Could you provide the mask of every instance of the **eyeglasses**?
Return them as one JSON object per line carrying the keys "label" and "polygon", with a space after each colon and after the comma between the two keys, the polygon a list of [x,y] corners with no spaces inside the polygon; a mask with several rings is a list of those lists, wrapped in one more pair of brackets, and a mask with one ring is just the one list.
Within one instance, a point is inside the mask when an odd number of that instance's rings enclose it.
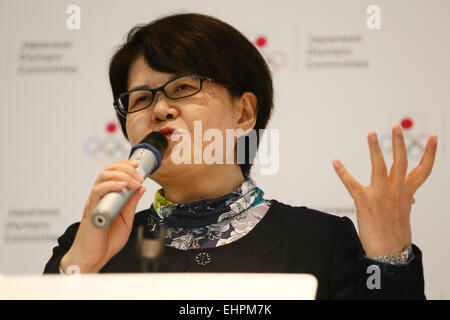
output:
{"label": "eyeglasses", "polygon": [[210,78],[193,74],[195,75],[186,75],[170,80],[160,87],[152,89],[140,88],[125,92],[119,95],[114,103],[115,110],[122,116],[125,117],[129,114],[138,112],[151,106],[158,91],[163,92],[166,97],[173,100],[183,99],[194,95],[201,91],[204,81],[219,83],[231,89],[233,88],[228,85]]}

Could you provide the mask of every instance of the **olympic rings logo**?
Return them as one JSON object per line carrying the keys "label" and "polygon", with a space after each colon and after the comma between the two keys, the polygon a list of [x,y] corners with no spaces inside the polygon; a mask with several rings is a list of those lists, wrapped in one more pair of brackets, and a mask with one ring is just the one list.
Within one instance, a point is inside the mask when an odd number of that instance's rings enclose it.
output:
{"label": "olympic rings logo", "polygon": [[282,69],[287,66],[288,62],[288,55],[284,52],[280,50],[268,51],[267,46],[267,41],[268,43],[267,37],[263,36],[258,36],[254,43],[259,50],[261,54],[271,69],[278,71]]}
{"label": "olympic rings logo", "polygon": [[111,122],[106,125],[107,136],[103,138],[99,138],[98,136],[92,136],[86,139],[83,145],[83,151],[91,158],[100,163],[117,161],[128,157],[130,148],[125,141],[122,141],[115,136],[115,132],[117,131],[117,125],[113,122]]}
{"label": "olympic rings logo", "polygon": [[[403,134],[407,151],[408,158],[412,160],[419,160],[424,152],[428,139],[430,135],[426,133],[422,133],[416,136],[415,136],[406,130],[411,128],[413,124],[412,119],[406,118],[401,121],[402,128],[404,129]],[[383,151],[393,157],[392,137],[392,133],[382,135],[379,139],[380,146]]]}

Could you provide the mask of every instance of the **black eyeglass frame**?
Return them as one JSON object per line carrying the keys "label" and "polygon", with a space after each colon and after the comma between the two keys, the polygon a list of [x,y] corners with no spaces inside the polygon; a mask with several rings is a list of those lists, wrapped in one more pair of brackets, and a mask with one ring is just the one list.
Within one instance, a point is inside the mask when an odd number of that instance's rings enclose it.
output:
{"label": "black eyeglass frame", "polygon": [[[200,92],[203,86],[204,81],[216,83],[220,84],[232,90],[237,90],[229,85],[220,81],[207,77],[196,74],[185,74],[177,77],[168,81],[161,86],[153,89],[141,88],[134,89],[120,94],[115,100],[113,104],[114,108],[118,114],[125,118],[127,114],[135,113],[143,110],[149,107],[153,104],[157,92],[160,91],[168,98],[172,100],[178,100],[190,97]],[[179,79],[185,77],[196,77],[200,79],[200,85],[197,91],[186,96],[175,98],[171,97],[166,93],[165,89],[167,85]],[[124,96],[137,91],[147,91],[152,93],[152,99],[150,103],[146,107],[136,110],[129,112],[124,112],[119,106],[119,100]]]}

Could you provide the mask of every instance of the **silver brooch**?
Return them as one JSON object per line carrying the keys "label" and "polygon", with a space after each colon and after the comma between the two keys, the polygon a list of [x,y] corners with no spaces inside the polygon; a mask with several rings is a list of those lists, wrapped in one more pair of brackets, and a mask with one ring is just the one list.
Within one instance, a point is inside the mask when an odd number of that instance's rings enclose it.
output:
{"label": "silver brooch", "polygon": [[210,263],[211,261],[211,256],[207,253],[203,252],[201,253],[200,253],[195,256],[195,260],[198,265],[200,265],[204,266]]}

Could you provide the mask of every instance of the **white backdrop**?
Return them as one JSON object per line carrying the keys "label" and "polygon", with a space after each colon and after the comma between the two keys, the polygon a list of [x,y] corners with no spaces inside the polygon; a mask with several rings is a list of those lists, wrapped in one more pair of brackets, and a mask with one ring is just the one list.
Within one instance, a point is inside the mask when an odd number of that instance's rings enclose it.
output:
{"label": "white backdrop", "polygon": [[[41,273],[58,238],[71,223],[79,220],[94,180],[105,165],[127,155],[129,147],[116,126],[107,71],[110,58],[131,27],[168,13],[195,12],[210,14],[228,22],[246,34],[262,52],[272,69],[275,83],[275,111],[268,127],[280,130],[280,170],[276,175],[262,176],[258,165],[253,168],[252,176],[265,192],[267,196],[294,205],[303,205],[337,215],[347,215],[357,224],[353,201],[332,168],[331,161],[336,156],[362,184],[368,185],[370,177],[370,157],[366,138],[369,131],[376,131],[382,140],[387,164],[393,163],[388,144],[393,123],[402,122],[409,147],[409,171],[418,164],[427,136],[439,134],[437,157],[432,174],[417,194],[412,213],[413,242],[422,249],[427,298],[450,298],[450,234],[450,206],[447,200],[450,188],[449,152],[450,98],[450,1],[378,1],[352,0],[302,1],[282,0],[270,2],[253,1],[183,1],[165,0],[130,1],[44,0],[34,1],[0,0],[0,69],[1,138],[0,274]],[[65,11],[71,4],[80,7],[80,29],[69,30],[66,23],[71,14]],[[368,5],[377,5],[380,10],[380,29],[368,29]],[[139,211],[148,207],[158,186],[147,180],[147,191],[139,205]]]}

